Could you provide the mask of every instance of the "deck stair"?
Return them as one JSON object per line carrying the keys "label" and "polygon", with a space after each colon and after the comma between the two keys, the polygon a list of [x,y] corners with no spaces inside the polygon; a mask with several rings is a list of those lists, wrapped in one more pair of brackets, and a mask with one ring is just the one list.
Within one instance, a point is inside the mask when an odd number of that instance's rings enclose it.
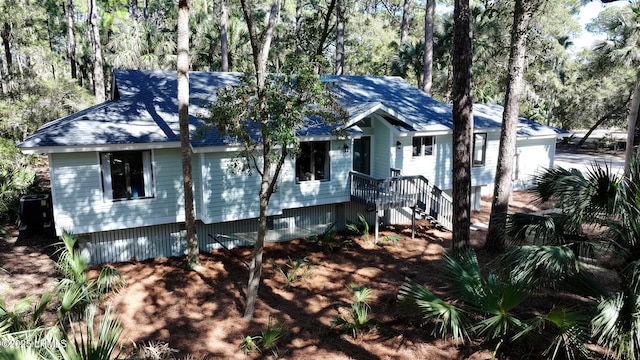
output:
{"label": "deck stair", "polygon": [[[447,230],[452,230],[452,198],[431,183],[423,176],[403,176],[397,169],[392,169],[390,178],[378,178],[356,172],[351,172],[351,200],[363,204],[371,211],[376,211],[377,216],[381,211],[393,209],[410,208],[415,212],[412,218],[413,236],[415,232],[415,219],[418,217],[430,220],[435,225]],[[376,240],[378,227],[376,222]]]}

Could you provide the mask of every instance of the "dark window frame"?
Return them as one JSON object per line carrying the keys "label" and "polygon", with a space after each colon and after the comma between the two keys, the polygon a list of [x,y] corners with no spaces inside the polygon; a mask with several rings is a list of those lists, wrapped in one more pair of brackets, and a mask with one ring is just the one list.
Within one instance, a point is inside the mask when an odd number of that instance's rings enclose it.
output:
{"label": "dark window frame", "polygon": [[429,156],[433,156],[434,152],[435,144],[435,136],[414,136],[412,140],[412,156],[414,157]]}
{"label": "dark window frame", "polygon": [[300,183],[312,181],[321,181],[323,182],[330,181],[331,177],[331,160],[330,156],[331,146],[331,141],[308,141],[304,142],[300,142],[300,151],[295,162],[295,175],[296,183]]}
{"label": "dark window frame", "polygon": [[[472,167],[480,167],[485,166],[486,162],[486,153],[488,133],[474,133],[473,143],[472,160]],[[481,151],[480,158],[478,158],[477,149],[478,151],[477,144],[477,139],[482,137],[482,146]]]}

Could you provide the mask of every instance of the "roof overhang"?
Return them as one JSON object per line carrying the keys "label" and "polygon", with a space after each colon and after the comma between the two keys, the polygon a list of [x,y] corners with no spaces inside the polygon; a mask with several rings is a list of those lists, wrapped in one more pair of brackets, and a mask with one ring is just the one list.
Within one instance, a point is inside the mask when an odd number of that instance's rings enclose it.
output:
{"label": "roof overhang", "polygon": [[161,149],[180,148],[180,142],[163,142],[161,143],[139,143],[117,144],[91,145],[59,146],[27,147],[19,147],[21,151],[26,154],[42,154],[65,153],[92,152],[126,151],[135,150]]}

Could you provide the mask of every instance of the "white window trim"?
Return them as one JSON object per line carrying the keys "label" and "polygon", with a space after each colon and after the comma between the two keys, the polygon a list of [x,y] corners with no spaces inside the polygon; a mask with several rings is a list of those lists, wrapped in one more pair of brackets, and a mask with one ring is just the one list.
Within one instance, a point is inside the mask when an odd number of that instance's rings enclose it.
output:
{"label": "white window trim", "polygon": [[[153,150],[125,150],[123,151],[114,151],[99,153],[99,157],[101,165],[101,176],[103,195],[103,200],[106,202],[113,202],[146,199],[155,197],[153,169]],[[131,198],[132,199],[125,198],[113,199],[113,188],[111,175],[110,158],[110,154],[114,152],[141,152],[143,164],[145,194],[149,194],[143,197]]]}
{"label": "white window trim", "polygon": [[[435,155],[436,137],[432,135],[422,135],[420,136],[413,136],[411,144],[412,148],[411,149],[413,158],[414,157],[427,157]],[[420,145],[420,150],[418,155],[414,155],[413,152],[413,141],[418,138],[422,139],[421,140]],[[431,148],[431,152],[430,154],[426,154],[425,149],[426,149],[426,145],[424,145],[424,139],[426,138],[430,138],[432,139]]]}

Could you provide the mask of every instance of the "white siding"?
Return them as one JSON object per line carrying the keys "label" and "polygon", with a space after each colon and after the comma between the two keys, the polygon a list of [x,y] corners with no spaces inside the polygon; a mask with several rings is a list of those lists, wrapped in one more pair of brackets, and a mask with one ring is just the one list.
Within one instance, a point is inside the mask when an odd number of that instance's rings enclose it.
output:
{"label": "white siding", "polygon": [[[260,183],[260,177],[255,171],[250,175],[246,172],[233,172],[233,153],[206,153],[204,157],[202,169],[203,188],[202,193],[203,210],[198,218],[207,223],[212,223],[259,217],[259,210],[258,194]],[[348,201],[350,197],[349,179],[348,175],[352,168],[351,153],[344,153],[344,141],[332,141],[330,153],[330,181],[308,181],[296,183],[295,178],[295,160],[287,159],[280,175],[276,192],[272,195],[269,206],[269,215],[279,215],[285,209],[313,206]]]}
{"label": "white siding", "polygon": [[519,189],[525,189],[533,186],[534,177],[543,169],[547,169],[552,167],[555,154],[555,146],[556,148],[555,138],[539,138],[537,139],[518,139],[517,144],[516,157],[514,169],[514,188]]}
{"label": "white siding", "polygon": [[108,230],[114,230],[142,226],[183,221],[183,210],[181,168],[179,150],[155,150],[152,155],[153,165],[154,198],[119,201],[104,200],[99,155],[95,152],[55,154],[50,155],[51,164],[52,190],[54,196],[54,217],[57,233],[60,234],[65,229],[77,234]]}
{"label": "white siding", "polygon": [[372,125],[373,127],[373,134],[371,141],[372,155],[371,153],[372,162],[371,175],[375,177],[381,178],[390,177],[391,159],[391,155],[390,151],[392,139],[391,130],[388,126],[383,123],[384,120],[378,117],[373,117]]}
{"label": "white siding", "polygon": [[430,183],[442,189],[450,189],[452,181],[451,175],[452,169],[452,158],[451,135],[435,135],[434,155],[428,156],[422,156],[414,157],[412,154],[412,137],[395,137],[393,142],[400,141],[402,145],[402,150],[397,150],[396,161],[396,166],[402,170],[403,175],[411,176],[414,175],[421,175],[428,179]]}
{"label": "white siding", "polygon": [[345,141],[332,141],[330,153],[330,181],[307,181],[296,183],[295,178],[295,162],[292,158],[287,162],[283,170],[280,184],[278,192],[283,200],[282,205],[282,209],[330,204],[348,201],[350,199],[349,174],[352,169],[352,152],[345,153],[343,145]]}
{"label": "white siding", "polygon": [[[472,167],[471,175],[472,179],[472,186],[483,186],[493,184],[494,180],[499,148],[499,142],[500,132],[487,132],[485,164],[481,166]],[[482,133],[482,131],[478,131],[478,133]]]}
{"label": "white siding", "polygon": [[[202,192],[203,210],[199,218],[208,223],[214,222],[229,221],[251,217],[257,217],[259,213],[258,193],[260,184],[260,176],[254,170],[250,175],[248,172],[234,171],[234,153],[207,153],[203,155],[202,174]],[[279,198],[275,193],[270,202],[270,209],[272,213],[279,213]]]}

